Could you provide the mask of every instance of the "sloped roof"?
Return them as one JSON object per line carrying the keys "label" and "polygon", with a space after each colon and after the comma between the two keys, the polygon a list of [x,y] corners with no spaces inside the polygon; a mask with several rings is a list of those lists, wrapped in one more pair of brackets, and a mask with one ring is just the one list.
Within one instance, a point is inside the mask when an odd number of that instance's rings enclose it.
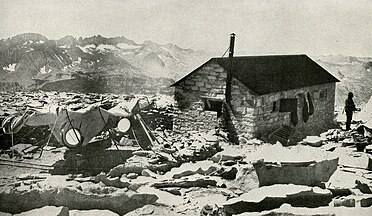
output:
{"label": "sloped roof", "polygon": [[215,61],[225,69],[227,70],[232,66],[232,73],[235,78],[239,80],[256,94],[261,95],[282,91],[316,85],[336,82],[340,81],[306,55],[302,54],[300,55],[281,55],[259,56],[247,56],[233,57],[232,63],[229,58],[213,58],[183,78],[172,85],[172,86],[176,86],[191,74],[196,71],[204,65],[211,61]]}

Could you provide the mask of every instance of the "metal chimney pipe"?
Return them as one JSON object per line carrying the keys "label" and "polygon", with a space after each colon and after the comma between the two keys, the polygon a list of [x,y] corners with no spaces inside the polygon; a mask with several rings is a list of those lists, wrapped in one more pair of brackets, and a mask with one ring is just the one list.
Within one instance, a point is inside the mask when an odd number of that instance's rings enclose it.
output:
{"label": "metal chimney pipe", "polygon": [[233,57],[234,51],[235,37],[235,33],[231,33],[233,34],[230,34],[230,38],[229,55],[230,66],[229,69],[227,71],[226,85],[225,94],[225,98],[227,103],[230,104],[231,102],[231,95],[232,79],[232,75]]}

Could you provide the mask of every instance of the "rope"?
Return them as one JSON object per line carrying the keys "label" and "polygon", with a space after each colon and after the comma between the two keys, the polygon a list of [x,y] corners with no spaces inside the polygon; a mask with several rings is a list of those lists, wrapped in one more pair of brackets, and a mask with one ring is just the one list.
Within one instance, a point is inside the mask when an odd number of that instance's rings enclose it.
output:
{"label": "rope", "polygon": [[230,47],[228,47],[226,51],[224,53],[221,58],[223,58],[228,51],[229,51]]}
{"label": "rope", "polygon": [[40,159],[43,153],[44,148],[49,145],[50,140],[52,136],[54,130],[58,119],[58,115],[57,115],[51,131],[47,141],[45,145],[43,146],[42,146],[40,155],[39,156],[37,159]]}

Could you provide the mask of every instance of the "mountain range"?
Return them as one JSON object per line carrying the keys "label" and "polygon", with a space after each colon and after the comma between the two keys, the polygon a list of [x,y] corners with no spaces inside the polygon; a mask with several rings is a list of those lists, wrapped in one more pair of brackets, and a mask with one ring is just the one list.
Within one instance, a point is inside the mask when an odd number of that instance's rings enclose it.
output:
{"label": "mountain range", "polygon": [[[139,44],[122,36],[109,38],[99,35],[83,38],[69,35],[57,40],[50,40],[41,34],[33,33],[26,33],[9,38],[0,40],[0,90],[26,90],[35,89],[64,91],[107,92],[134,94],[165,93],[170,92],[169,84],[182,77],[196,68],[213,56],[207,52],[181,48],[174,44],[161,45],[149,40]],[[309,56],[341,81],[337,84],[336,97],[336,104],[342,107],[344,99],[349,91],[354,91],[355,101],[364,104],[372,94],[372,57],[357,57],[338,55],[324,55],[322,56]]]}
{"label": "mountain range", "polygon": [[[158,91],[167,87],[182,74],[193,69],[210,57],[205,51],[196,51],[189,49],[183,49],[173,44],[160,45],[149,40],[139,44],[124,37],[117,37],[107,38],[100,35],[84,38],[76,38],[69,35],[57,40],[50,40],[41,34],[31,33],[26,33],[6,39],[0,40],[0,78],[3,82],[12,83],[11,87],[21,87],[25,89],[67,90],[86,91],[107,91],[119,93],[150,93]],[[90,83],[93,85],[83,86],[88,81],[95,81]],[[102,89],[103,83],[108,88]],[[102,84],[96,90],[97,84]]]}

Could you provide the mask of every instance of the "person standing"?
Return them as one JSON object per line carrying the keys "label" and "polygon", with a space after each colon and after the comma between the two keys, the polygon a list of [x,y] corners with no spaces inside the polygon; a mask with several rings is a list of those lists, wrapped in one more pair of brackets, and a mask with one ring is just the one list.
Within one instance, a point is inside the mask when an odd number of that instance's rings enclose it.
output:
{"label": "person standing", "polygon": [[352,119],[353,113],[355,111],[360,111],[360,109],[356,108],[353,99],[353,93],[349,91],[347,99],[345,100],[345,104],[346,122],[346,130],[350,130],[351,129],[350,127]]}

